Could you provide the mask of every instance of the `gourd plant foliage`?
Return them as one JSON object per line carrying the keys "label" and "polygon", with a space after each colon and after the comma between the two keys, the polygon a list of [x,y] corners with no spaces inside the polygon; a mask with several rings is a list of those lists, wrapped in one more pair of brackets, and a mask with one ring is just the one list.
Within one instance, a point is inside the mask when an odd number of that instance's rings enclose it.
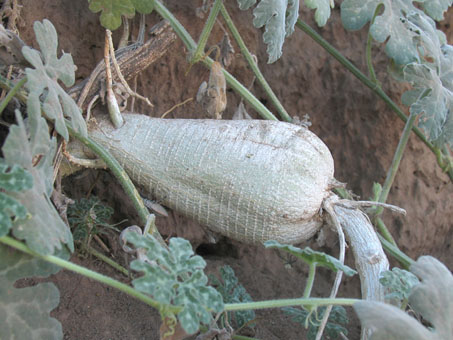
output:
{"label": "gourd plant foliage", "polygon": [[[28,95],[26,123],[21,112],[16,111],[16,124],[11,127],[2,149],[4,158],[0,160],[0,256],[0,320],[6,320],[0,329],[0,338],[62,339],[61,325],[48,314],[58,303],[58,291],[52,284],[47,283],[25,288],[15,288],[14,283],[21,278],[35,276],[45,277],[57,271],[56,267],[47,263],[56,258],[67,259],[74,247],[71,233],[49,200],[53,187],[53,159],[56,152],[56,138],[49,135],[47,123],[41,115],[41,109],[53,123],[58,134],[67,140],[71,130],[83,137],[87,135],[87,129],[79,108],[57,82],[61,81],[66,86],[73,86],[75,68],[71,56],[65,53],[58,59],[56,30],[48,20],[33,25],[41,52],[25,46],[22,52],[25,58],[34,67],[26,69]],[[420,125],[430,140],[438,146],[453,145],[452,88],[452,47],[448,45],[442,32],[436,29],[434,20],[441,20],[452,0],[419,1],[416,7],[411,0],[379,1],[344,0],[341,6],[341,18],[346,29],[356,30],[371,22],[369,35],[378,42],[386,44],[386,52],[391,59],[393,74],[399,79],[410,83],[414,87],[403,95],[403,102],[410,106],[411,114],[420,115]],[[145,249],[147,260],[139,259],[131,263],[131,268],[144,274],[133,281],[135,291],[129,293],[158,308],[163,318],[177,319],[187,333],[198,331],[200,324],[209,325],[212,320],[212,312],[233,311],[235,306],[222,301],[226,298],[207,285],[207,279],[203,272],[205,261],[194,254],[186,240],[171,239],[169,249],[165,249],[149,235],[131,235],[128,240],[137,247]],[[399,292],[391,297],[400,301],[400,307],[408,305],[431,324],[432,328],[427,328],[397,308],[378,303],[350,300],[364,325],[377,329],[372,336],[376,339],[396,339],[409,335],[416,339],[447,339],[453,332],[450,321],[453,317],[453,279],[448,269],[432,258],[422,257],[411,269],[421,282],[408,275],[404,284],[389,275],[383,278],[383,283]],[[254,27],[264,27],[263,41],[267,44],[268,62],[275,62],[282,54],[285,38],[294,32],[300,4],[298,0],[238,0],[239,8],[246,10],[253,7]],[[103,26],[112,29],[119,27],[122,16],[131,17],[136,11],[149,14],[153,9],[170,20],[185,43],[191,42],[187,34],[157,0],[88,0],[91,11],[101,12],[100,19]],[[324,254],[271,242],[268,246],[285,250],[307,262],[321,265],[350,274],[354,272]],[[327,22],[334,4],[332,0],[305,0],[305,6],[315,10],[315,20],[320,27]],[[24,242],[32,256],[12,250],[4,245],[9,238],[5,235],[11,235]],[[310,316],[301,309],[287,309],[306,323]],[[242,294],[238,294],[238,309],[243,302],[251,309],[255,306]],[[221,276],[225,282],[233,276],[225,270]],[[287,303],[300,305],[307,301],[295,300]],[[146,299],[139,291],[148,294]],[[65,262],[54,260],[64,266]]]}

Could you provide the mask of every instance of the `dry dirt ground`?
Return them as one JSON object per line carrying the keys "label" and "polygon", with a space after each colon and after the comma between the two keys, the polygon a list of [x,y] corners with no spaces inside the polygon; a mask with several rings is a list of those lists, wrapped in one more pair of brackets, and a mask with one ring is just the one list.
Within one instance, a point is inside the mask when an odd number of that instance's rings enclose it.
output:
{"label": "dry dirt ground", "polygon": [[[262,72],[290,114],[301,118],[308,113],[312,123],[311,129],[329,146],[335,160],[335,177],[364,199],[370,197],[373,182],[383,182],[404,125],[387,106],[306,35],[298,30],[285,42],[283,57],[274,64],[268,66],[261,31],[252,27],[251,11],[240,12],[235,1],[227,0],[226,4],[250,50],[257,55]],[[385,221],[403,251],[414,258],[430,253],[453,269],[453,252],[451,248],[453,229],[453,185],[437,166],[433,155],[416,137],[412,135],[388,202],[407,209],[407,217],[385,213]],[[51,278],[61,291],[61,303],[51,314],[63,324],[65,339],[158,339],[159,314],[143,304],[112,289],[67,271],[62,271]],[[168,219],[158,218],[158,224],[164,236],[180,236],[189,239],[208,263],[208,272],[215,273],[224,263],[231,266],[254,300],[297,297],[302,295],[306,274],[304,265],[296,262],[289,270],[277,252],[221,238],[215,246],[205,244],[203,229],[172,212]],[[51,19],[59,35],[59,49],[71,53],[78,68],[77,80],[86,78],[102,56],[104,34],[97,15],[90,12],[86,1],[56,0],[40,1],[22,0],[23,25],[19,27],[21,37],[28,44],[36,46],[32,28],[34,20]],[[195,65],[187,76],[186,49],[178,40],[166,55],[142,73],[138,80],[139,91],[151,99],[155,106],[152,110],[139,103],[136,111],[158,116],[176,104],[195,96],[200,83],[208,78],[208,71],[200,65]],[[105,172],[86,171],[65,180],[64,189],[74,198],[85,196],[93,184],[92,192],[114,208],[116,221],[126,218],[131,222],[138,221],[134,210],[112,176]],[[346,32],[341,25],[338,7],[326,26],[317,30],[342,53],[366,73],[365,52],[366,31]],[[259,311],[253,336],[263,340],[304,338],[304,328],[293,323],[278,310]],[[204,25],[194,11],[203,1],[189,1],[167,0],[166,5],[196,39]],[[375,46],[373,50],[377,75],[385,90],[399,105],[404,86],[394,81],[386,72],[387,62],[382,46]],[[126,282],[127,279],[95,259],[73,255],[73,261]],[[238,53],[228,69],[242,84],[249,84],[253,76]],[[316,278],[313,296],[328,296],[332,281],[332,274],[321,270]],[[171,117],[186,118],[203,118],[200,107],[193,101],[171,112]],[[359,297],[359,283],[357,277],[344,280],[339,296]],[[228,89],[228,104],[223,119],[231,119],[239,101],[235,93]],[[359,327],[353,311],[348,310],[351,321],[349,328],[350,339],[359,339]],[[338,243],[330,241],[322,248],[314,242],[307,242],[311,247],[337,255]],[[208,45],[218,43],[224,34],[217,23]],[[300,16],[314,28],[313,13],[303,8]],[[449,25],[451,14],[442,26],[452,44],[453,32]],[[269,102],[257,85],[251,90],[264,103]],[[148,29],[160,20],[156,13],[147,17]],[[122,257],[114,244],[110,244],[117,259],[122,262]],[[350,253],[347,263],[353,265]],[[134,20],[134,33],[138,23]],[[255,118],[257,113],[248,110]]]}

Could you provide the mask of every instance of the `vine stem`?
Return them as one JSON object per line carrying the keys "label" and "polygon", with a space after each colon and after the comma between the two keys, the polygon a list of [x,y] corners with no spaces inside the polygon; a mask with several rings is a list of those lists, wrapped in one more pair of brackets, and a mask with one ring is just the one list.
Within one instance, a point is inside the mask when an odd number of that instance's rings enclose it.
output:
{"label": "vine stem", "polygon": [[[276,120],[278,119],[245,87],[228,72],[222,68],[226,80],[229,85],[234,90],[258,112],[263,119]],[[174,31],[183,42],[188,50],[192,51],[196,49],[196,43],[187,31],[166,7],[158,0],[154,0],[154,9],[165,19],[169,21]],[[213,62],[211,58],[207,57],[202,60],[203,64],[210,69]]]}
{"label": "vine stem", "polygon": [[88,253],[96,257],[102,261],[109,265],[127,277],[129,277],[129,271],[125,268],[110,258],[106,256],[90,246],[86,246],[85,249]]}
{"label": "vine stem", "polygon": [[252,302],[229,304],[225,304],[224,311],[228,312],[229,311],[252,310],[272,308],[278,308],[292,306],[305,306],[318,307],[330,305],[343,305],[351,306],[355,303],[363,300],[357,299],[349,298],[333,298],[335,299],[327,298],[297,298],[295,299],[285,299],[264,301]]}
{"label": "vine stem", "polygon": [[[397,172],[412,129],[416,119],[417,115],[413,113],[411,113],[404,127],[402,135],[400,139],[396,150],[390,167],[388,172],[381,192],[378,201],[383,203],[386,202],[389,193],[395,178]],[[385,238],[392,244],[397,247],[396,243],[388,230],[384,224],[378,224],[379,229]],[[382,213],[383,209],[382,207],[378,207],[376,212],[376,216],[378,216]]]}
{"label": "vine stem", "polygon": [[[377,233],[379,239],[384,249],[400,262],[405,269],[409,270],[411,265],[415,263],[416,262],[404,253],[397,247],[396,247],[388,241],[381,235]],[[382,220],[381,221],[383,224]]]}
{"label": "vine stem", "polygon": [[[181,307],[168,305],[164,305],[129,286],[114,279],[53,255],[43,255],[36,253],[24,244],[8,236],[0,237],[0,242],[25,253],[79,274],[117,289],[159,310],[164,310],[176,314],[181,311]],[[337,298],[335,299],[325,298],[300,298],[296,299],[286,299],[230,304],[225,304],[224,311],[234,311],[256,309],[278,308],[288,306],[309,306],[316,307],[330,305],[351,305],[362,300],[358,299]]]}
{"label": "vine stem", "polygon": [[176,314],[181,310],[181,307],[177,307],[169,305],[164,305],[144,294],[127,285],[109,277],[73,263],[53,255],[42,255],[34,252],[24,244],[8,236],[0,237],[0,243],[7,245],[25,253],[61,267],[107,285],[119,290],[159,310],[164,309]]}
{"label": "vine stem", "polygon": [[[322,47],[364,84],[377,94],[397,115],[403,122],[407,123],[408,117],[401,110],[388,96],[378,85],[374,83],[366,76],[354,65],[348,60],[337,50],[324,39],[314,30],[299,18],[296,23],[296,26],[308,35]],[[411,127],[414,132],[431,151],[436,155],[442,154],[439,148],[435,146],[430,142],[426,138],[422,131],[415,126]],[[439,161],[444,157],[438,157],[437,162],[442,169],[449,167]],[[453,180],[453,169],[447,172],[452,182]]]}
{"label": "vine stem", "polygon": [[3,111],[6,107],[15,94],[19,91],[26,82],[27,81],[27,77],[25,76],[21,79],[20,79],[8,93],[4,99],[0,103],[0,118]]}
{"label": "vine stem", "polygon": [[[371,33],[369,30],[368,35],[366,47],[366,59],[369,72],[371,80],[374,84],[380,88],[380,85],[377,79],[377,77],[373,66],[372,59],[371,51],[373,38],[372,37]],[[370,27],[373,25],[377,15],[384,6],[381,2],[376,8],[372,19],[370,23]]]}
{"label": "vine stem", "polygon": [[256,77],[258,81],[273,105],[277,110],[284,121],[291,122],[292,119],[287,112],[265,79],[253,57],[249,51],[234,23],[223,3],[220,10],[220,11],[229,29],[237,43],[242,53]]}
{"label": "vine stem", "polygon": [[306,284],[306,288],[305,286],[303,297],[305,298],[309,298],[311,294],[312,289],[314,282],[316,271],[316,263],[312,262],[310,263],[309,264],[309,271]]}
{"label": "vine stem", "polygon": [[[126,193],[132,201],[141,221],[141,225],[146,225],[150,214],[144,205],[143,201],[131,180],[127,174],[115,158],[103,147],[88,137],[85,137],[81,134],[75,131],[66,120],[66,125],[70,134],[89,148],[101,158],[111,170],[114,175],[118,180]],[[167,247],[165,242],[154,224],[150,228],[153,236],[165,247]],[[13,87],[13,83],[0,75],[0,87],[9,90]],[[27,101],[27,95],[19,92],[17,95],[18,99],[24,103]],[[24,77],[25,81],[27,77]]]}
{"label": "vine stem", "polygon": [[[88,137],[84,137],[73,129],[67,124],[68,129],[71,135],[88,147],[102,159],[106,164],[120,183],[126,193],[131,199],[138,214],[142,225],[146,225],[150,214],[143,202],[143,201],[131,180],[124,170],[115,158],[103,147]],[[152,234],[162,245],[166,246],[165,241],[163,240],[154,223],[153,222],[150,229]]]}
{"label": "vine stem", "polygon": [[215,0],[201,34],[195,51],[191,59],[190,64],[194,64],[203,57],[206,44],[215,22],[219,12],[222,5],[222,0]]}

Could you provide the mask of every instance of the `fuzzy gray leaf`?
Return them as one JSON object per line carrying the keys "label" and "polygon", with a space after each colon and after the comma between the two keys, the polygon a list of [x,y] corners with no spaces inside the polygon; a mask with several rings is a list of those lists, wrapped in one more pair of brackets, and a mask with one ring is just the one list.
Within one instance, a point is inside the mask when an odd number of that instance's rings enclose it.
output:
{"label": "fuzzy gray leaf", "polygon": [[56,139],[50,138],[46,121],[40,115],[36,116],[34,112],[29,114],[28,125],[28,132],[20,112],[16,111],[16,118],[18,125],[11,126],[9,133],[2,148],[6,163],[12,166],[18,164],[29,172],[33,177],[33,187],[29,190],[18,192],[9,192],[10,196],[14,198],[24,206],[30,215],[28,219],[16,221],[12,229],[13,234],[17,239],[25,240],[28,246],[36,252],[44,255],[53,254],[57,249],[61,249],[64,242],[73,251],[73,244],[72,235],[68,227],[62,220],[50,200],[50,195],[52,191],[52,185],[53,167],[52,163],[56,150]]}
{"label": "fuzzy gray leaf", "polygon": [[[18,289],[14,287],[14,283],[19,279],[32,276],[46,277],[57,272],[59,268],[46,262],[9,248],[3,245],[0,245],[0,294],[0,320],[2,320],[2,325],[0,328],[0,339],[22,339],[39,340],[44,339],[55,340],[63,338],[62,325],[48,314],[59,304],[59,293],[57,288],[51,283],[43,283],[28,287]],[[65,258],[69,258],[66,254]]]}
{"label": "fuzzy gray leaf", "polygon": [[331,5],[333,9],[333,6],[334,2],[330,0],[305,0],[305,3],[308,8],[312,9],[316,9],[315,16],[315,20],[317,24],[321,27],[325,25],[331,14]]}
{"label": "fuzzy gray leaf", "polygon": [[189,334],[195,333],[199,328],[199,324],[208,324],[212,321],[211,312],[219,312],[223,310],[223,301],[221,295],[212,287],[206,287],[208,280],[203,271],[207,263],[199,256],[195,255],[189,242],[180,238],[171,238],[168,250],[164,248],[150,235],[143,236],[129,231],[125,236],[137,249],[142,248],[145,252],[147,260],[136,260],[131,263],[131,268],[145,274],[132,282],[136,289],[149,295],[163,304],[183,307],[177,316],[184,330]]}
{"label": "fuzzy gray leaf", "polygon": [[29,90],[29,94],[27,102],[28,111],[36,114],[41,111],[41,99],[43,102],[43,108],[47,116],[55,122],[55,127],[58,133],[68,140],[69,136],[65,123],[65,116],[76,131],[86,136],[87,130],[85,122],[78,107],[74,101],[61,87],[57,81],[60,80],[67,86],[73,86],[75,77],[75,66],[70,54],[64,53],[59,59],[57,56],[57,46],[58,42],[56,30],[49,20],[45,20],[41,23],[35,21],[34,28],[37,40],[41,50],[41,53],[31,48],[26,46],[22,49],[22,53],[29,63],[33,65],[34,69],[26,68],[27,80],[26,86]]}
{"label": "fuzzy gray leaf", "polygon": [[453,337],[453,297],[453,276],[445,266],[437,260],[428,256],[423,256],[418,259],[416,263],[411,266],[411,271],[420,278],[420,284],[414,286],[409,297],[410,306],[434,327],[429,329],[401,310],[390,305],[378,302],[366,301],[358,302],[353,306],[363,326],[374,330],[370,338],[372,340],[397,340],[401,339],[424,340],[447,340]]}

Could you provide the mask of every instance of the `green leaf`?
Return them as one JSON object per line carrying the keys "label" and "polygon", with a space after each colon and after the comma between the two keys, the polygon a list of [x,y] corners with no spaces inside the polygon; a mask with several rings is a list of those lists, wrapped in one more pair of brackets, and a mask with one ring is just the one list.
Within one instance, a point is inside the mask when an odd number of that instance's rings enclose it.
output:
{"label": "green leaf", "polygon": [[411,113],[417,114],[421,114],[419,122],[419,126],[424,129],[425,133],[431,141],[438,139],[441,134],[448,115],[453,109],[453,97],[450,90],[443,86],[441,78],[435,69],[425,64],[417,64],[413,63],[408,65],[404,69],[405,79],[412,84],[414,89],[403,97],[404,102],[409,102],[415,99],[410,108]]}
{"label": "green leaf", "polygon": [[405,270],[394,267],[391,271],[387,271],[383,272],[379,282],[385,287],[388,292],[385,297],[388,300],[395,301],[400,308],[403,302],[408,301],[410,293],[415,285],[419,283],[418,278],[413,274]]}
{"label": "green leaf", "polygon": [[27,170],[33,177],[33,187],[29,190],[18,192],[8,192],[8,194],[23,205],[31,217],[27,219],[15,221],[12,230],[14,236],[19,239],[24,240],[33,251],[44,255],[53,254],[55,250],[62,248],[62,243],[66,243],[72,252],[73,248],[72,235],[68,227],[61,219],[50,200],[50,196],[53,189],[52,181],[53,175],[53,160],[56,150],[56,140],[50,137],[45,119],[41,117],[39,112],[30,111],[26,127],[20,112],[16,110],[16,120],[18,124],[10,127],[9,133],[2,148],[6,163],[11,166],[18,165]]}
{"label": "green leaf", "polygon": [[[122,24],[121,15],[129,16],[133,16],[135,12],[134,6],[131,0],[89,0],[89,8],[92,12],[96,13],[102,11],[100,18],[101,25],[106,28],[112,30],[112,31],[116,29]],[[146,8],[144,9],[149,9],[149,0],[147,6],[144,1],[136,0],[140,5],[141,9]]]}
{"label": "green leaf", "polygon": [[161,246],[157,240],[150,235],[143,236],[129,231],[125,236],[136,248],[145,250],[146,260],[141,259],[135,260],[130,265],[132,269],[143,272],[145,274],[132,282],[136,289],[150,295],[154,299],[164,304],[183,307],[177,316],[184,330],[189,334],[193,334],[199,329],[200,323],[207,325],[211,323],[212,319],[211,312],[222,312],[224,304],[221,295],[212,287],[206,286],[208,280],[203,271],[207,263],[199,256],[195,255],[189,242],[181,238],[171,238],[168,250]]}
{"label": "green leaf", "polygon": [[0,237],[6,235],[12,227],[12,220],[17,221],[21,219],[25,219],[27,216],[27,210],[19,201],[8,195],[8,191],[17,192],[23,191],[29,189],[33,186],[33,178],[29,172],[28,172],[22,167],[16,164],[10,166],[4,162],[4,160],[0,158],[0,189],[4,189],[0,193]]}
{"label": "green leaf", "polygon": [[14,285],[17,280],[22,278],[34,276],[46,277],[57,272],[59,268],[44,261],[30,256],[0,244],[0,318],[1,322],[0,333],[0,339],[28,339],[33,340],[50,339],[63,339],[62,325],[48,314],[59,304],[59,292],[53,283],[41,283],[33,286],[17,289]]}
{"label": "green leaf", "polygon": [[286,33],[285,36],[288,37],[293,33],[295,29],[295,25],[299,16],[299,0],[288,0],[288,4],[285,23],[285,29]]}
{"label": "green leaf", "polygon": [[[291,317],[292,321],[300,324],[308,329],[307,336],[307,340],[312,340],[316,339],[317,332],[322,320],[326,307],[321,307],[313,311],[308,311],[302,308],[288,307],[281,308],[287,316]],[[346,311],[342,306],[333,306],[331,313],[330,313],[328,321],[325,327],[324,335],[329,339],[335,339],[340,338],[340,332],[347,336],[348,332],[345,327],[349,322]]]}
{"label": "green leaf", "polygon": [[[299,7],[299,0],[261,0],[255,8],[253,12],[254,18],[253,25],[258,28],[265,26],[265,32],[263,35],[263,40],[267,45],[268,63],[273,63],[282,56],[282,48],[285,38],[294,32],[294,27],[298,17]],[[238,0],[238,3],[241,10],[245,10],[248,9],[256,3],[256,0]]]}
{"label": "green leaf", "polygon": [[33,112],[36,117],[41,111],[41,99],[43,103],[42,107],[48,117],[54,121],[56,131],[67,140],[69,137],[64,118],[66,117],[73,128],[78,132],[85,136],[87,135],[87,127],[79,109],[74,101],[61,87],[57,82],[59,78],[67,87],[74,84],[76,68],[70,54],[64,53],[58,60],[57,53],[57,46],[58,42],[56,30],[49,20],[45,20],[42,22],[35,22],[34,27],[36,38],[41,50],[41,53],[27,46],[23,47],[22,52],[24,56],[30,64],[34,66],[34,69],[26,68],[27,80],[26,86],[29,90],[29,95],[27,101],[28,113]]}
{"label": "green leaf", "polygon": [[16,221],[25,219],[27,216],[27,211],[25,207],[21,203],[15,199],[1,192],[0,193],[0,237],[5,236],[9,231],[13,225],[11,220],[14,218],[13,220]]}
{"label": "green leaf", "polygon": [[309,264],[315,263],[318,267],[319,266],[325,267],[335,272],[339,270],[343,271],[347,276],[352,276],[358,273],[351,268],[343,264],[337,259],[327,254],[320,252],[315,251],[308,247],[302,249],[295,247],[291,245],[281,244],[275,240],[265,241],[264,246],[267,248],[275,248],[280,249],[289,253]]}
{"label": "green leaf", "polygon": [[33,178],[29,172],[28,172],[22,167],[16,164],[10,166],[4,163],[2,159],[0,159],[0,187],[6,191],[22,191],[30,189],[33,185]]}
{"label": "green leaf", "polygon": [[331,14],[331,7],[332,9],[334,4],[333,0],[305,0],[305,3],[308,8],[312,9],[316,9],[315,16],[315,20],[317,24],[321,27],[325,25]]}
{"label": "green leaf", "polygon": [[132,3],[136,10],[140,13],[144,14],[148,14],[152,12],[154,8],[153,0],[132,0]]}
{"label": "green leaf", "polygon": [[105,228],[111,229],[117,231],[119,231],[107,222],[113,214],[113,210],[112,208],[101,203],[98,197],[93,196],[88,199],[83,198],[68,206],[67,213],[69,225],[74,229],[73,236],[76,241],[86,241],[89,236],[90,235],[102,233]]}
{"label": "green leaf", "polygon": [[409,297],[409,302],[413,310],[421,315],[425,321],[432,325],[429,329],[415,319],[396,307],[379,302],[361,301],[354,304],[354,308],[363,326],[374,330],[370,338],[372,340],[380,339],[397,340],[401,339],[424,340],[444,340],[451,339],[453,335],[453,293],[453,277],[450,271],[439,261],[429,256],[422,256],[411,267],[411,272],[420,278],[420,283],[414,286]]}
{"label": "green leaf", "polygon": [[[222,295],[224,303],[233,303],[252,302],[251,296],[247,292],[245,288],[239,282],[232,268],[227,265],[220,268],[221,281],[214,276],[210,274],[210,280],[218,292]],[[233,319],[236,321],[236,329],[255,319],[255,313],[252,309],[243,311],[229,312],[229,319],[232,319],[231,315],[235,315]]]}
{"label": "green leaf", "polygon": [[426,13],[432,18],[437,21],[440,21],[444,19],[444,13],[453,2],[453,0],[428,0],[423,3],[423,6]]}
{"label": "green leaf", "polygon": [[254,16],[253,25],[258,28],[265,26],[265,31],[263,35],[263,40],[267,45],[268,63],[273,63],[282,56],[282,48],[286,34],[286,9],[288,4],[288,0],[262,0],[253,11]]}
{"label": "green leaf", "polygon": [[239,8],[242,10],[247,10],[254,5],[255,5],[256,1],[257,0],[237,0],[238,2]]}
{"label": "green leaf", "polygon": [[376,17],[375,21],[370,28],[370,32],[374,39],[381,43],[386,41],[386,51],[389,57],[395,60],[396,64],[406,64],[418,60],[418,56],[417,49],[413,42],[413,38],[418,34],[414,32],[406,25],[406,15],[414,13],[424,13],[413,5],[413,0],[370,0],[366,1],[360,0],[345,0],[341,6],[341,16],[344,27],[349,30],[356,30],[361,28],[372,19],[376,8],[380,3],[384,3],[384,12]]}

